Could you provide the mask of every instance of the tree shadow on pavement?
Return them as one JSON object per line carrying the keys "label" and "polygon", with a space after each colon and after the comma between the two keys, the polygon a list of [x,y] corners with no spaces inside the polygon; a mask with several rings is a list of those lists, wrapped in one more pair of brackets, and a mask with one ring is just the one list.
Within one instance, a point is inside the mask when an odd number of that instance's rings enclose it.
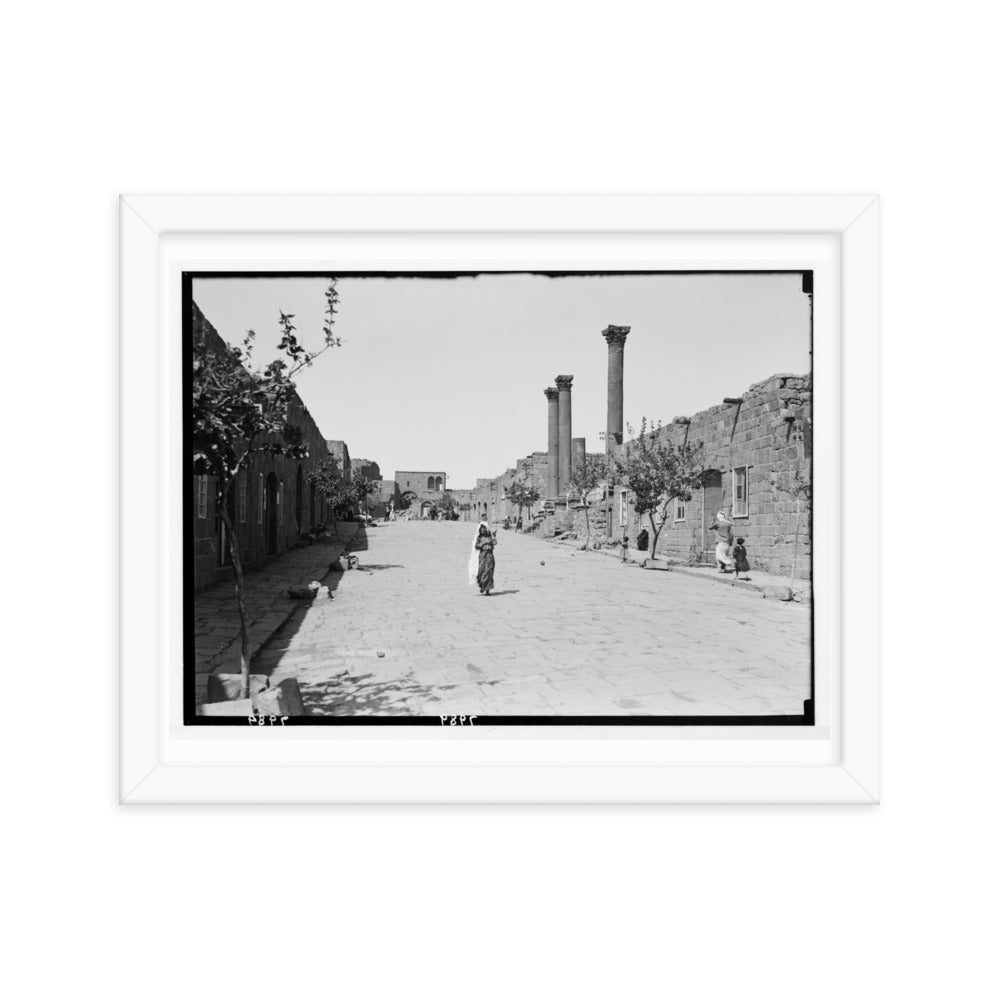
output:
{"label": "tree shadow on pavement", "polygon": [[408,678],[399,678],[391,680],[376,680],[374,674],[355,674],[345,671],[314,684],[300,678],[299,683],[306,714],[324,716],[387,715],[411,715],[426,714],[425,707],[443,699],[439,696],[459,686],[454,684],[436,686],[421,684]]}

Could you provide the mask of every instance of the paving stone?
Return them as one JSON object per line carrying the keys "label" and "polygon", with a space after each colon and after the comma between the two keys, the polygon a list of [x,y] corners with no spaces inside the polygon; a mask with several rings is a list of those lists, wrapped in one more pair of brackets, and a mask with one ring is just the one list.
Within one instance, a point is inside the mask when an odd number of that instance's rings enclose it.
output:
{"label": "paving stone", "polygon": [[466,581],[465,564],[474,526],[458,522],[399,522],[368,537],[367,561],[394,567],[378,573],[345,573],[338,583],[337,600],[301,605],[256,657],[254,671],[299,680],[304,711],[310,714],[747,714],[799,713],[809,690],[809,607],[761,599],[757,591],[714,586],[678,573],[629,573],[627,567],[594,553],[578,553],[575,558],[532,535],[503,534],[497,552],[497,589],[490,598],[481,597]]}

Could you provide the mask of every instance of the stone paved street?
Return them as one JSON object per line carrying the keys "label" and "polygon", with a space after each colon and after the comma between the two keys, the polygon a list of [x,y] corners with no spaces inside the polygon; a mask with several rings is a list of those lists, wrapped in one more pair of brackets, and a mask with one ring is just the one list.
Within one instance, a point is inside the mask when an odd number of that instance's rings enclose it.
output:
{"label": "stone paved street", "polygon": [[[247,573],[245,577],[245,604],[250,627],[250,646],[252,656],[294,611],[295,606],[288,596],[288,587],[325,577],[331,562],[337,559],[361,526],[353,523],[340,523],[336,538],[325,539],[302,549],[289,551],[271,560],[262,568]],[[202,675],[215,671],[239,672],[240,656],[239,615],[232,581],[228,580],[207,588],[196,595],[194,601],[195,673]]]}
{"label": "stone paved street", "polygon": [[467,583],[466,564],[475,525],[459,522],[402,522],[371,529],[360,557],[363,570],[342,573],[331,599],[319,599],[299,610],[262,650],[254,671],[297,677],[309,715],[497,715],[624,714],[689,715],[799,714],[809,690],[809,608],[775,601],[675,574],[643,571],[595,553],[578,552],[511,532],[501,532],[497,553],[496,592],[485,598]]}

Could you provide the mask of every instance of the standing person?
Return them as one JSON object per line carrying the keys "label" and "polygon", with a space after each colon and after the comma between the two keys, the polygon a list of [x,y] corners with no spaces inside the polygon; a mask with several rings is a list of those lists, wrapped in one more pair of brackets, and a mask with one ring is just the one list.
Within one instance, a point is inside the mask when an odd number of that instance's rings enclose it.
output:
{"label": "standing person", "polygon": [[750,568],[746,553],[745,543],[745,538],[739,537],[733,550],[733,556],[735,563],[735,570],[736,580],[741,572],[745,575],[749,573]]}
{"label": "standing person", "polygon": [[474,583],[479,587],[480,593],[488,596],[494,585],[494,576],[495,562],[494,551],[496,544],[496,536],[491,530],[486,520],[480,522],[474,540],[468,566],[470,583]]}
{"label": "standing person", "polygon": [[733,563],[731,552],[734,536],[733,526],[726,516],[725,512],[720,510],[710,528],[716,532],[717,539],[715,557],[721,573],[728,573]]}

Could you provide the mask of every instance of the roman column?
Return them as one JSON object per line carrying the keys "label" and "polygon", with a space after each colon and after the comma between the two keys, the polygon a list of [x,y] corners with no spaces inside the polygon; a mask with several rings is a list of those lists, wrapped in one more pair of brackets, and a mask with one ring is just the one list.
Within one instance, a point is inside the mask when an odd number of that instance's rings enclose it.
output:
{"label": "roman column", "polygon": [[558,495],[565,496],[569,491],[572,467],[572,430],[571,407],[571,388],[573,379],[573,375],[558,375],[555,380],[558,391],[559,468]]}
{"label": "roman column", "polygon": [[558,404],[559,394],[557,388],[550,387],[543,390],[548,402],[548,456],[547,487],[548,499],[555,499],[559,494],[559,408]]}
{"label": "roman column", "polygon": [[630,326],[610,325],[601,332],[608,345],[608,374],[606,452],[610,455],[614,455],[623,443],[623,361],[625,339],[630,331]]}

